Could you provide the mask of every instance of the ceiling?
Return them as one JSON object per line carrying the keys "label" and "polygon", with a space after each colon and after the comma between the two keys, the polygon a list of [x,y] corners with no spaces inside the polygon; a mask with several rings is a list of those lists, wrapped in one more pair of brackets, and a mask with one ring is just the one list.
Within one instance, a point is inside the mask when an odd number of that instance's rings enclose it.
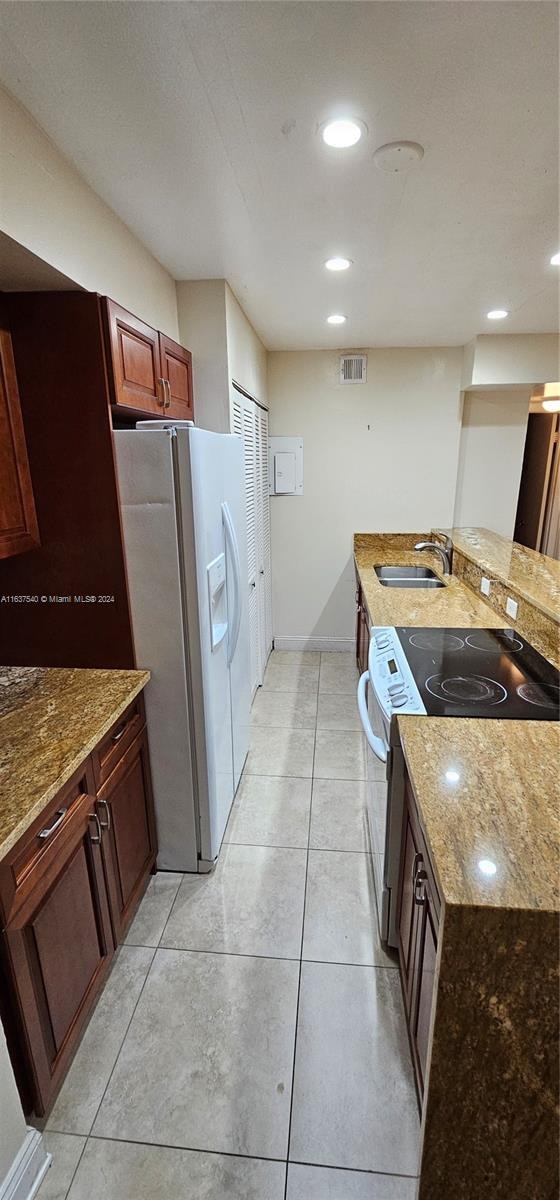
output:
{"label": "ceiling", "polygon": [[[235,2],[16,2],[0,3],[3,81],[99,194],[177,279],[226,277],[268,348],[292,348],[462,344],[480,332],[547,332],[557,328],[559,272],[548,261],[558,249],[558,10],[554,2],[458,2]],[[375,147],[396,139],[414,140],[426,148],[422,162],[405,174],[386,174],[372,163]],[[342,152],[324,147],[316,128],[330,116],[359,116],[370,132],[356,147]],[[333,254],[347,255],[355,265],[343,275],[329,275],[322,262]],[[484,314],[497,306],[512,314],[497,327]],[[332,311],[347,314],[347,324],[333,329],[324,320]]]}

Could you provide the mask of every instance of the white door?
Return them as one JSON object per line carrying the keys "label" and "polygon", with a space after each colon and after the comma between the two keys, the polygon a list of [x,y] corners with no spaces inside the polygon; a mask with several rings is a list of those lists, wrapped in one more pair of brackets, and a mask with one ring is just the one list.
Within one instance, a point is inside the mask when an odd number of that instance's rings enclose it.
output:
{"label": "white door", "polygon": [[270,532],[268,478],[268,413],[255,402],[232,387],[232,420],[233,432],[242,434],[244,446],[245,494],[247,531],[248,601],[251,675],[251,695],[262,683],[272,642]]}

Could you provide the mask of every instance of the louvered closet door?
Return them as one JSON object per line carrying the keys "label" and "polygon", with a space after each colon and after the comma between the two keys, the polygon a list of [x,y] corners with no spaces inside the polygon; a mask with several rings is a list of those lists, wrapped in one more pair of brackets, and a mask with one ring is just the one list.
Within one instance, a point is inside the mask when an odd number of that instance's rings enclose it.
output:
{"label": "louvered closet door", "polygon": [[[258,604],[257,573],[257,496],[256,473],[256,435],[255,406],[242,398],[239,403],[244,447],[244,460],[247,536],[248,585],[248,599],[251,673],[251,688],[252,694],[261,681],[260,670]],[[235,404],[234,406],[234,425],[235,423]]]}
{"label": "louvered closet door", "polygon": [[258,406],[255,413],[259,428],[258,491],[258,546],[259,568],[259,631],[261,666],[263,673],[272,647],[272,604],[269,490],[268,471],[268,412]]}

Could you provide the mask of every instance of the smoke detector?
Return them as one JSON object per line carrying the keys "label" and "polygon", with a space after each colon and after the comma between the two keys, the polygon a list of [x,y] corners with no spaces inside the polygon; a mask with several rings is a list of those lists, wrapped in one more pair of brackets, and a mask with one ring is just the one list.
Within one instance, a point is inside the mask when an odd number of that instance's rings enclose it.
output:
{"label": "smoke detector", "polygon": [[381,170],[392,173],[397,173],[406,171],[420,162],[424,155],[424,149],[420,144],[409,141],[397,141],[382,145],[374,152],[373,159],[376,166]]}

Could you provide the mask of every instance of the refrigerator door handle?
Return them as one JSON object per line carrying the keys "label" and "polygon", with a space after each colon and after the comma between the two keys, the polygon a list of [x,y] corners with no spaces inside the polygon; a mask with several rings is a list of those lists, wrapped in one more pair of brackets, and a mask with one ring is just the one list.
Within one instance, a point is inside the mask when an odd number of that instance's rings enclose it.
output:
{"label": "refrigerator door handle", "polygon": [[229,546],[233,565],[234,585],[235,593],[234,614],[232,624],[231,635],[228,641],[228,650],[227,663],[229,668],[234,656],[240,631],[241,617],[241,576],[239,550],[235,530],[228,503],[224,500],[221,507],[226,540]]}

